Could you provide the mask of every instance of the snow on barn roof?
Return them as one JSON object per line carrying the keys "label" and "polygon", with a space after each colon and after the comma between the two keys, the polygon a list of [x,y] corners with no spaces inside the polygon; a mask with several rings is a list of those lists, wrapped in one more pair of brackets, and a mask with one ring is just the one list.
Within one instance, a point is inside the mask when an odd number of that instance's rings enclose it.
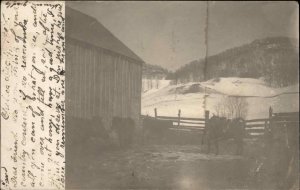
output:
{"label": "snow on barn roof", "polygon": [[142,63],[145,62],[139,57],[123,43],[117,38],[107,29],[99,22],[94,18],[81,12],[66,6],[66,30],[67,30],[66,34],[67,38],[71,38],[105,49],[112,51],[130,58]]}

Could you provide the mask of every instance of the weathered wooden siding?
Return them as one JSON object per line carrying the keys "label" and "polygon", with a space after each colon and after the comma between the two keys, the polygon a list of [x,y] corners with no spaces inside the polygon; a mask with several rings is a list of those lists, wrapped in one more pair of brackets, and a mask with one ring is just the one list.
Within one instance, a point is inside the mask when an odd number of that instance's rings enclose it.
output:
{"label": "weathered wooden siding", "polygon": [[68,78],[66,83],[67,93],[67,112],[72,116],[82,118],[91,118],[94,116],[102,117],[104,124],[108,127],[110,124],[112,117],[117,116],[134,118],[137,123],[141,112],[141,96],[142,64],[134,60],[113,52],[99,48],[77,41],[70,40],[68,43],[67,52],[66,74]]}

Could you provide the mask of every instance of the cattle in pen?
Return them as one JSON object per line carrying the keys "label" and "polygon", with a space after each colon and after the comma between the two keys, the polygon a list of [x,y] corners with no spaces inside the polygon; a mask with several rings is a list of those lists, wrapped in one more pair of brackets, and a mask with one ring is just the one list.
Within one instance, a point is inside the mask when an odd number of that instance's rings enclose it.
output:
{"label": "cattle in pen", "polygon": [[222,141],[226,140],[233,139],[234,142],[236,146],[236,154],[240,154],[239,155],[243,153],[243,140],[245,136],[245,121],[241,118],[235,118],[230,120],[223,117],[216,116],[212,116],[208,121],[206,125],[204,133],[204,137],[202,143],[202,145],[205,141],[207,145],[207,152],[210,153],[211,151],[212,146],[214,146],[215,152],[217,154],[219,154],[219,143]]}

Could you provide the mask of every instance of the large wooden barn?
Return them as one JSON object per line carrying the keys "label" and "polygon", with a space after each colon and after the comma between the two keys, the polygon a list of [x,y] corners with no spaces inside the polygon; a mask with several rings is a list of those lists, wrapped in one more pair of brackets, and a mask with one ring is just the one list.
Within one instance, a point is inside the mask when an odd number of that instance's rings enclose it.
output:
{"label": "large wooden barn", "polygon": [[116,116],[123,117],[129,117],[138,122],[141,111],[141,97],[142,67],[143,61],[133,52],[100,23],[94,18],[66,6],[66,78],[66,102],[68,116],[79,118],[89,119],[93,117],[101,117],[106,128],[110,125],[112,118]]}

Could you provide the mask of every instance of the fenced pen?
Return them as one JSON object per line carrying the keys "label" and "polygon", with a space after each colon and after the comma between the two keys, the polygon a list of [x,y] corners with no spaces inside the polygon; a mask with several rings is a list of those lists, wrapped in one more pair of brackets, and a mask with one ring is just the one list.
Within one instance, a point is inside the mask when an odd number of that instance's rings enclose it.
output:
{"label": "fenced pen", "polygon": [[[272,108],[270,106],[269,111],[269,118],[261,118],[245,120],[245,124],[246,138],[259,138],[269,134],[273,130],[271,129],[279,126],[287,128],[290,124],[299,125],[299,112],[282,112],[274,113]],[[156,119],[158,121],[170,121],[173,125],[168,129],[170,130],[186,132],[198,133],[202,134],[205,128],[210,117],[210,112],[205,110],[205,118],[201,118],[181,117],[181,110],[178,110],[178,113],[176,117],[158,115],[157,109],[155,107],[154,112],[154,117],[150,118]],[[150,117],[142,114],[142,118]]]}

